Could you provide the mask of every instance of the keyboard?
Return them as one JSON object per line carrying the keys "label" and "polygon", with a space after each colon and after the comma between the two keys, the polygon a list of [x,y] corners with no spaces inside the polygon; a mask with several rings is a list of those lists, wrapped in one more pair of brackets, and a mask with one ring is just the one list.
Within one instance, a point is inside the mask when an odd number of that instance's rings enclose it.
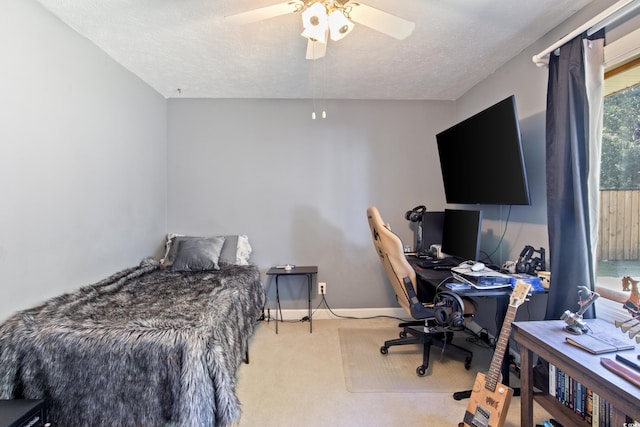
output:
{"label": "keyboard", "polygon": [[428,269],[432,269],[436,268],[438,269],[442,268],[442,269],[454,267],[460,264],[460,262],[457,258],[451,257],[446,258],[419,261],[415,264],[422,268]]}

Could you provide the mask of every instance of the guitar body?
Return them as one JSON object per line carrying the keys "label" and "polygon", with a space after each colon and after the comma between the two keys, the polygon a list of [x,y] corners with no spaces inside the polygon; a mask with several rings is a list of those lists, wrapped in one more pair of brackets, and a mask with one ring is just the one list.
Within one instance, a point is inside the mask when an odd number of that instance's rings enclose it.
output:
{"label": "guitar body", "polygon": [[472,390],[472,394],[465,413],[463,424],[466,427],[502,427],[505,422],[510,402],[514,392],[511,388],[502,384],[498,384],[494,392],[486,388],[486,376],[482,373],[478,373]]}

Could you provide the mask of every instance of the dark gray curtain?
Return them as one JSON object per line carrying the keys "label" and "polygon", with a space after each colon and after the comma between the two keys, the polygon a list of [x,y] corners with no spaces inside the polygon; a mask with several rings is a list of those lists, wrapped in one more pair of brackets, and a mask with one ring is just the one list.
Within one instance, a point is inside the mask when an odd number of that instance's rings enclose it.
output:
{"label": "dark gray curtain", "polygon": [[[549,249],[550,265],[552,274],[546,315],[546,319],[559,319],[565,310],[576,312],[579,308],[577,286],[586,286],[593,291],[595,282],[593,270],[594,256],[592,249],[591,224],[598,218],[591,218],[589,204],[589,104],[586,86],[583,37],[578,37],[560,48],[560,56],[550,54],[549,77],[547,97],[546,130],[547,213],[548,217]],[[585,318],[595,317],[595,311],[593,306],[583,314]]]}

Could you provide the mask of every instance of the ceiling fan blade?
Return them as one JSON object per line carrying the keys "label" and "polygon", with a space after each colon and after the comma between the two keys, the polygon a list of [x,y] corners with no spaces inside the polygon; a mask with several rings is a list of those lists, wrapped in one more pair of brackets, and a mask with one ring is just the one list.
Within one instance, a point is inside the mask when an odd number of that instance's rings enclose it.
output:
{"label": "ceiling fan blade", "polygon": [[353,21],[400,40],[404,39],[412,33],[415,27],[415,23],[393,15],[378,9],[359,3],[354,2],[349,12],[349,16]]}
{"label": "ceiling fan blade", "polygon": [[300,0],[295,0],[255,9],[224,17],[226,22],[241,25],[268,19],[283,15],[300,11],[304,5]]}
{"label": "ceiling fan blade", "polygon": [[307,45],[306,55],[306,59],[313,60],[321,58],[326,55],[326,50],[327,42],[323,43],[319,41],[314,41],[309,38]]}

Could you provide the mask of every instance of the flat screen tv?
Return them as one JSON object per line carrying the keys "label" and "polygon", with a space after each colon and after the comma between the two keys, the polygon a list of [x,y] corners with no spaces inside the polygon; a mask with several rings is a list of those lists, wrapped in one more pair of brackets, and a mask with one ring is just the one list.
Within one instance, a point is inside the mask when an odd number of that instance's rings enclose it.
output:
{"label": "flat screen tv", "polygon": [[515,99],[513,95],[437,134],[436,137],[446,199],[447,203],[458,204],[523,205],[530,205],[530,198],[521,141],[521,137]]}

